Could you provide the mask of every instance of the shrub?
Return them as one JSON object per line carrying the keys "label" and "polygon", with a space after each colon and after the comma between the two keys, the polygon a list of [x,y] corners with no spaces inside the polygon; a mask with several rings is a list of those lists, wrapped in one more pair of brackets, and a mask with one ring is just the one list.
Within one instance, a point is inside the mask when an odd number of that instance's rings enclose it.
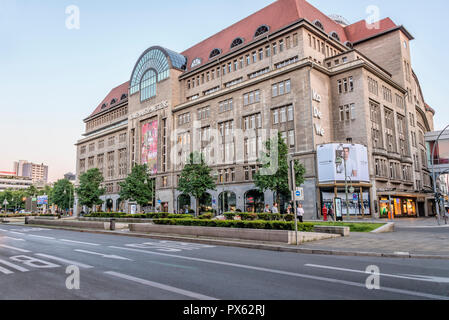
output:
{"label": "shrub", "polygon": [[[268,221],[258,220],[254,221],[236,220],[208,220],[204,219],[200,220],[196,219],[155,219],[153,222],[160,225],[173,225],[192,226],[211,227],[234,228],[260,229],[275,230],[287,230],[291,231],[294,230],[294,222],[278,221]],[[298,230],[300,231],[309,232],[313,230],[314,223],[305,223],[303,224],[298,224]]]}
{"label": "shrub", "polygon": [[205,213],[201,215],[197,218],[202,219],[208,220],[212,219],[212,213]]}

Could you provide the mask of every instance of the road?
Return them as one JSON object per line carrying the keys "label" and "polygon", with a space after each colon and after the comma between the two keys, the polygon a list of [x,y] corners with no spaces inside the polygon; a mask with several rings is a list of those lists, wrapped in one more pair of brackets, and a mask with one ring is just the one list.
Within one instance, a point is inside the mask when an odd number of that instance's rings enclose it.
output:
{"label": "road", "polygon": [[[0,225],[0,298],[7,300],[14,299],[67,300],[96,299],[168,300],[302,300],[365,299],[369,300],[388,299],[396,300],[449,299],[449,260],[423,260],[309,255],[166,241],[134,237],[87,233],[12,225]],[[379,289],[368,290],[365,281],[370,275],[365,272],[368,266],[376,266],[380,272]],[[75,289],[77,270],[79,269],[79,289]]]}

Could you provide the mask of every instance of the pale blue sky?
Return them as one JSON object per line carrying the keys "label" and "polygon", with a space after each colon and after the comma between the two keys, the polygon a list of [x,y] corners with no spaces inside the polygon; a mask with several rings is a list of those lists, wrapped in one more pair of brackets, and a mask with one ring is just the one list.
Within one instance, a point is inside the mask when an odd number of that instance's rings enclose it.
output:
{"label": "pale blue sky", "polygon": [[[156,1],[140,0],[117,1],[105,0],[0,0],[0,111],[0,171],[11,170],[13,161],[22,159],[50,165],[50,178],[54,180],[62,177],[64,173],[75,170],[75,142],[80,138],[84,128],[82,120],[90,114],[112,88],[128,80],[136,60],[145,49],[153,45],[160,45],[180,52],[269,4],[273,0],[231,0],[223,1],[189,0]],[[377,5],[380,9],[381,18],[389,16],[398,24],[402,24],[417,38],[412,43],[412,63],[422,85],[425,99],[437,111],[436,128],[441,128],[449,122],[449,112],[445,112],[444,94],[448,89],[445,77],[449,72],[449,66],[446,62],[449,48],[446,26],[446,16],[449,6],[446,0],[417,1],[413,0],[350,0],[345,1],[323,0],[309,0],[324,13],[339,13],[352,22],[366,19],[366,6]],[[78,5],[81,16],[81,30],[68,30],[65,26],[66,15],[65,10],[68,5]]]}

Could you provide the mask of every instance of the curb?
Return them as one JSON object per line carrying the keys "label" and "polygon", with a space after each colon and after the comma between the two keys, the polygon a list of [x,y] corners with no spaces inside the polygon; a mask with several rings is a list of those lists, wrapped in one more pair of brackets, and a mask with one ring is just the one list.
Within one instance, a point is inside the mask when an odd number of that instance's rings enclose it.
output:
{"label": "curb", "polygon": [[[150,234],[132,233],[133,234],[114,231],[108,231],[89,229],[84,229],[38,225],[33,225],[32,228],[37,227],[59,230],[72,231],[76,232],[97,234],[112,235],[163,240],[178,241],[231,247],[235,247],[273,251],[303,254],[329,255],[338,256],[350,256],[386,258],[407,259],[426,259],[449,260],[449,256],[441,255],[436,255],[401,253],[390,253],[346,251],[319,249],[308,249],[300,247],[261,243],[248,243],[229,240],[225,240],[206,238],[192,238],[175,235]],[[25,227],[29,227],[28,225],[24,225]]]}

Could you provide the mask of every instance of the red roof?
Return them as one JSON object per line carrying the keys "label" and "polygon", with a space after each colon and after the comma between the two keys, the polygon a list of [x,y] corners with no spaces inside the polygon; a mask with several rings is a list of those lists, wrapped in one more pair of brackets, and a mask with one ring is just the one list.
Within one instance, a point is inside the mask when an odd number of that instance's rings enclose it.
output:
{"label": "red roof", "polygon": [[190,64],[195,58],[200,58],[203,65],[209,60],[209,56],[212,50],[216,48],[222,50],[222,55],[226,54],[231,51],[230,46],[234,39],[240,37],[244,39],[245,43],[251,42],[258,27],[265,25],[270,27],[269,34],[273,33],[301,19],[305,19],[312,23],[316,20],[319,20],[323,26],[326,33],[336,32],[339,36],[341,44],[347,41],[356,42],[398,27],[390,18],[380,20],[378,29],[375,25],[367,25],[364,19],[356,23],[345,27],[336,22],[325,14],[320,11],[305,0],[277,0],[277,1],[212,36],[181,53],[188,58],[188,63],[187,70],[190,70]]}
{"label": "red roof", "polygon": [[[89,117],[89,118],[97,114],[110,108],[112,107],[111,102],[114,98],[117,102],[120,102],[122,95],[124,94],[128,95],[128,92],[130,81],[128,81],[111,90],[110,92],[105,98],[98,106],[95,110]],[[106,107],[102,109],[102,105],[106,105]]]}
{"label": "red roof", "polygon": [[10,175],[15,176],[16,174],[16,172],[10,172],[4,171],[0,171],[0,175]]}
{"label": "red roof", "polygon": [[345,27],[345,31],[347,36],[350,41],[354,43],[374,36],[388,31],[394,29],[398,27],[390,18],[386,18],[375,23],[373,24],[367,24],[365,20],[362,20],[349,26]]}

